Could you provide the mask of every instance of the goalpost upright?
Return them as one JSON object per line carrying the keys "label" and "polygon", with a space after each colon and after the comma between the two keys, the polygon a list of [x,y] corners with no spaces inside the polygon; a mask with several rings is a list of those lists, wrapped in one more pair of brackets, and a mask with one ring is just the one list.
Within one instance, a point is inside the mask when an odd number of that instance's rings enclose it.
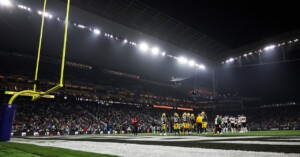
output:
{"label": "goalpost upright", "polygon": [[26,90],[15,93],[10,99],[8,103],[1,106],[0,113],[0,141],[9,141],[10,139],[15,112],[16,106],[13,102],[18,96],[22,96],[24,94],[30,94],[32,97],[32,101],[38,100],[40,98],[46,95],[63,87],[64,69],[65,62],[66,48],[67,42],[68,28],[69,18],[70,4],[70,0],[67,0],[66,16],[65,20],[64,37],[62,54],[62,58],[60,76],[60,80],[59,84],[52,88],[44,92],[38,92],[37,89],[38,72],[39,70],[40,55],[43,35],[44,21],[46,10],[47,0],[44,0],[43,11],[42,16],[42,20],[40,34],[38,50],[36,63],[36,67],[34,81],[33,90]]}

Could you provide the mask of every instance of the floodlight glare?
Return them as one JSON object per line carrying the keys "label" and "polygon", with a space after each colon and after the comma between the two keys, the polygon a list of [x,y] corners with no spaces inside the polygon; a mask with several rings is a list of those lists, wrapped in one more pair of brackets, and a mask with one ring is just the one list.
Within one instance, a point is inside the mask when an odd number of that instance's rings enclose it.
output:
{"label": "floodlight glare", "polygon": [[234,60],[234,58],[230,58],[229,61],[229,62],[233,62]]}
{"label": "floodlight glare", "polygon": [[184,64],[188,62],[188,60],[187,59],[183,57],[179,57],[178,60],[180,63]]}
{"label": "floodlight glare", "polygon": [[200,65],[199,66],[200,69],[205,70],[207,68],[202,64]]}
{"label": "floodlight glare", "polygon": [[148,44],[144,43],[142,43],[139,45],[139,49],[143,52],[149,51],[148,50]]}
{"label": "floodlight glare", "polygon": [[157,55],[159,52],[159,48],[155,47],[154,46],[151,50],[151,51],[153,55]]}
{"label": "floodlight glare", "polygon": [[245,57],[246,57],[249,55],[247,54],[242,55]]}
{"label": "floodlight glare", "polygon": [[125,38],[123,42],[126,43],[129,41],[126,39]]}
{"label": "floodlight glare", "polygon": [[271,46],[267,46],[263,49],[267,51],[275,48],[277,46],[273,45],[269,45]]}
{"label": "floodlight glare", "polygon": [[7,6],[9,7],[13,5],[12,4],[10,0],[0,0],[0,5]]}
{"label": "floodlight glare", "polygon": [[194,67],[195,65],[195,63],[192,59],[190,62],[189,60],[189,65],[190,67]]}
{"label": "floodlight glare", "polygon": [[83,25],[79,24],[78,27],[84,29],[86,27]]}
{"label": "floodlight glare", "polygon": [[167,54],[164,52],[162,52],[162,56],[165,56]]}
{"label": "floodlight glare", "polygon": [[300,39],[295,39],[294,42],[298,42],[299,40]]}
{"label": "floodlight glare", "polygon": [[[50,14],[46,12],[44,14],[45,17],[52,19],[53,16]],[[38,11],[38,14],[41,15],[44,13],[42,11]],[[76,23],[73,24],[76,26]]]}
{"label": "floodlight glare", "polygon": [[93,32],[98,35],[99,34],[102,32],[98,29],[94,29]]}

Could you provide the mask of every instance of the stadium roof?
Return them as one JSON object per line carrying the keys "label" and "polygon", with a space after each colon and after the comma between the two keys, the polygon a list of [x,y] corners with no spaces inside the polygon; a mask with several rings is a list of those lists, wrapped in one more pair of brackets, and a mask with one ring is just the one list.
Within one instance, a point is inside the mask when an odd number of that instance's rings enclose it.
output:
{"label": "stadium roof", "polygon": [[171,17],[166,14],[151,7],[145,4],[140,1],[134,0],[91,0],[87,1],[77,0],[72,0],[72,5],[73,5],[109,19],[135,29],[156,37],[162,40],[164,40],[172,44],[190,51],[201,56],[211,59],[221,52],[229,50],[229,47],[217,41],[195,29]]}
{"label": "stadium roof", "polygon": [[[224,58],[230,50],[253,42],[300,28],[299,20],[300,16],[297,7],[292,3],[273,3],[237,2],[201,2],[201,5],[195,5],[195,1],[159,1],[137,0],[90,0],[86,1],[80,0],[72,0],[73,5],[111,20],[156,37],[160,39],[204,57],[217,61]],[[287,10],[282,8],[289,8]]]}

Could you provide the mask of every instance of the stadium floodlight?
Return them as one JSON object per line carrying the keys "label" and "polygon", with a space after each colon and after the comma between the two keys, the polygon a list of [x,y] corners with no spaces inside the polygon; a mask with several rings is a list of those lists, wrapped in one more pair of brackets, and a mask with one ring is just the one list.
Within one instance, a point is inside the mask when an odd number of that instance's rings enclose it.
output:
{"label": "stadium floodlight", "polygon": [[207,68],[202,64],[200,65],[199,66],[200,69],[205,70]]}
{"label": "stadium floodlight", "polygon": [[234,61],[234,58],[231,58],[227,61],[232,62]]}
{"label": "stadium floodlight", "polygon": [[300,39],[295,39],[294,42],[298,42],[299,40]]}
{"label": "stadium floodlight", "polygon": [[139,49],[143,52],[147,52],[149,47],[148,48],[148,44],[146,43],[142,43],[139,45]]}
{"label": "stadium floodlight", "polygon": [[123,43],[127,43],[129,41],[126,39],[124,39]]}
{"label": "stadium floodlight", "polygon": [[23,10],[25,10],[31,12],[31,8],[27,7],[28,6],[20,5],[20,3],[17,7]]}
{"label": "stadium floodlight", "polygon": [[113,35],[110,35],[110,38],[113,38]]}
{"label": "stadium floodlight", "polygon": [[86,27],[84,25],[78,24],[78,28],[80,28],[84,29]]}
{"label": "stadium floodlight", "polygon": [[12,6],[12,2],[9,0],[0,0],[0,5],[5,6],[11,7]]}
{"label": "stadium floodlight", "polygon": [[[53,16],[47,12],[45,12],[44,15],[46,17],[52,19]],[[44,14],[43,13],[43,12],[39,10],[38,13],[40,15]],[[74,23],[74,26],[76,26],[76,23]]]}
{"label": "stadium floodlight", "polygon": [[98,35],[102,32],[98,29],[94,29],[93,32],[97,35]]}
{"label": "stadium floodlight", "polygon": [[288,41],[288,44],[291,44],[292,42],[293,41]]}
{"label": "stadium floodlight", "polygon": [[167,54],[164,52],[162,52],[162,56],[165,56]]}
{"label": "stadium floodlight", "polygon": [[252,55],[254,53],[250,52],[249,51],[248,55]]}
{"label": "stadium floodlight", "polygon": [[249,55],[247,54],[242,55],[245,57],[246,57]]}
{"label": "stadium floodlight", "polygon": [[157,55],[159,52],[159,48],[157,47],[153,47],[151,50],[151,51],[153,55]]}
{"label": "stadium floodlight", "polygon": [[276,46],[274,45],[269,45],[271,46],[267,46],[263,49],[266,51],[274,49]]}
{"label": "stadium floodlight", "polygon": [[189,65],[190,67],[194,67],[195,65],[195,61],[191,60],[190,62],[189,60]]}
{"label": "stadium floodlight", "polygon": [[185,64],[189,61],[184,57],[180,57],[176,59],[178,60],[178,61],[183,64]]}

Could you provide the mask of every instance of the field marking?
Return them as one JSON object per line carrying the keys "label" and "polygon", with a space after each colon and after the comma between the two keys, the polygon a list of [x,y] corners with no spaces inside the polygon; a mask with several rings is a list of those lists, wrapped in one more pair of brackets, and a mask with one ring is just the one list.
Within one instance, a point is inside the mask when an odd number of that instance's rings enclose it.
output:
{"label": "field marking", "polygon": [[150,157],[165,156],[180,157],[184,156],[191,157],[207,156],[214,157],[218,157],[222,154],[223,157],[238,157],[242,155],[244,157],[252,157],[256,156],[265,157],[299,157],[299,154],[292,153],[288,154],[283,153],[261,152],[250,151],[228,150],[214,149],[192,148],[172,146],[143,145],[139,144],[116,143],[108,142],[99,142],[81,141],[77,141],[51,140],[46,140],[38,141],[40,140],[16,139],[12,138],[12,142],[32,144],[42,146],[48,146],[68,149],[80,151],[99,153],[115,155],[127,157],[146,157],[144,156]]}

